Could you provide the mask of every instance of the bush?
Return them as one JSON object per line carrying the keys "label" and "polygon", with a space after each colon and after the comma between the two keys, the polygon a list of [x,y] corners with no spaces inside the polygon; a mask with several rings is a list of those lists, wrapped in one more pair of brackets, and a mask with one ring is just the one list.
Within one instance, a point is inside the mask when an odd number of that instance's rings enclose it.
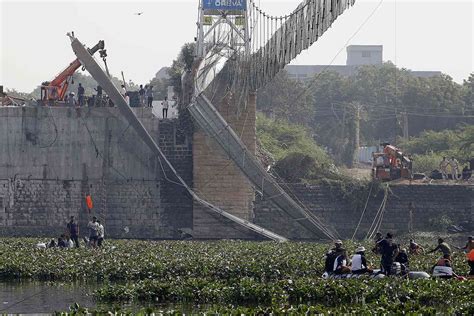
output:
{"label": "bush", "polygon": [[424,173],[428,175],[434,170],[439,170],[439,165],[443,157],[441,154],[429,153],[431,154],[419,155],[415,155],[411,158],[413,158],[413,171],[416,173]]}

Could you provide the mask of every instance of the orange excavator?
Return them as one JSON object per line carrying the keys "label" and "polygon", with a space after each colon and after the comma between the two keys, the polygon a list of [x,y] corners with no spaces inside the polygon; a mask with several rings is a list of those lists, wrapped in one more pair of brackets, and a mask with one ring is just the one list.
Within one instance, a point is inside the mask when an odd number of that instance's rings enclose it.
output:
{"label": "orange excavator", "polygon": [[[64,101],[69,84],[73,82],[72,77],[76,70],[81,67],[81,63],[78,58],[76,59],[58,75],[51,81],[46,81],[41,84],[41,98],[40,102],[43,104],[48,104],[53,105]],[[96,45],[88,50],[91,55],[92,55],[99,51],[101,57],[104,61],[107,56],[105,48],[105,44],[103,40],[100,40]]]}
{"label": "orange excavator", "polygon": [[383,152],[373,153],[373,163],[372,174],[373,178],[378,180],[385,181],[390,181],[402,178],[406,179],[410,179],[412,176],[412,160],[407,156],[398,148],[388,143],[382,143],[381,146],[383,146]]}

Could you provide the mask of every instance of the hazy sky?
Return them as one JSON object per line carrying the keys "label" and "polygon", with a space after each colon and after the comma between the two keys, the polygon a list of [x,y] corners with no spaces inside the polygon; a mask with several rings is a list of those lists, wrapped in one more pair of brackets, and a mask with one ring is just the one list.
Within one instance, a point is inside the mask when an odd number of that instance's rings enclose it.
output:
{"label": "hazy sky", "polygon": [[[170,65],[183,43],[193,41],[196,31],[198,0],[109,1],[12,1],[0,0],[0,84],[28,93],[43,81],[50,80],[75,58],[65,33],[74,30],[77,37],[88,46],[92,46],[101,39],[105,39],[110,70],[115,76],[123,70],[127,79],[139,84],[148,82],[161,67]],[[390,60],[399,66],[415,70],[440,70],[450,75],[460,83],[474,70],[474,0],[385,0],[367,23],[348,44],[380,44],[384,46],[384,60]],[[379,4],[380,0],[357,0],[355,6],[343,14],[333,25],[310,49],[299,56],[292,64],[329,64],[342,47]],[[300,0],[256,0],[265,11],[275,16],[291,12]],[[346,54],[344,49],[332,64],[345,64]],[[140,16],[134,15],[135,12],[145,12]]]}

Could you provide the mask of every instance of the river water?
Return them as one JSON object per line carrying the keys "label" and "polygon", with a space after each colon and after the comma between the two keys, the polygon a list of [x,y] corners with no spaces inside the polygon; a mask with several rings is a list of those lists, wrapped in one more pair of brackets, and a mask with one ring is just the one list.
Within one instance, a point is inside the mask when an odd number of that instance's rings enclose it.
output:
{"label": "river water", "polygon": [[70,307],[77,303],[82,307],[86,307],[93,310],[97,309],[103,311],[111,311],[118,307],[122,309],[133,311],[137,311],[143,308],[152,307],[161,310],[179,310],[186,313],[191,313],[200,311],[204,306],[197,306],[187,303],[170,304],[134,303],[128,304],[100,303],[95,301],[93,297],[93,292],[101,284],[93,283],[42,282],[37,281],[25,281],[23,282],[0,282],[0,315],[7,313],[22,314],[26,313],[31,314],[36,314],[49,313],[68,311]]}
{"label": "river water", "polygon": [[40,282],[0,282],[0,313],[51,313],[55,311],[67,311],[71,305],[77,302],[81,306],[93,308],[98,306],[92,297],[92,293],[94,289],[94,285],[79,284]]}

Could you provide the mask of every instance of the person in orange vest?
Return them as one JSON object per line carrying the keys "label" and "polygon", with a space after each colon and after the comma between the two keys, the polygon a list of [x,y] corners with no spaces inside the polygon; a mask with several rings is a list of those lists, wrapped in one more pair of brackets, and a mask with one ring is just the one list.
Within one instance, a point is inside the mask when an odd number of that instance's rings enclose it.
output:
{"label": "person in orange vest", "polygon": [[474,249],[472,249],[467,255],[467,257],[468,263],[470,267],[470,271],[469,274],[470,276],[474,276]]}

